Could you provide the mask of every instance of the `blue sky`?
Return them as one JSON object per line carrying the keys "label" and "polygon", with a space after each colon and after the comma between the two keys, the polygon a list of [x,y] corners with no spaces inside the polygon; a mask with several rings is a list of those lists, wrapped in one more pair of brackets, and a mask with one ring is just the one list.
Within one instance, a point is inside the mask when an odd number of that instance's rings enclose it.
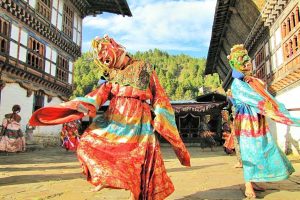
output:
{"label": "blue sky", "polygon": [[127,51],[134,53],[137,51],[145,51],[156,48],[167,52],[170,54],[175,55],[183,53],[198,58],[206,57],[210,41],[211,33],[216,2],[216,0],[127,0],[133,16],[130,17],[108,13],[101,14],[95,17],[89,16],[83,19],[83,34],[82,49],[84,53],[89,50],[91,40],[96,36],[102,36],[107,34],[112,37],[119,43],[126,47]]}

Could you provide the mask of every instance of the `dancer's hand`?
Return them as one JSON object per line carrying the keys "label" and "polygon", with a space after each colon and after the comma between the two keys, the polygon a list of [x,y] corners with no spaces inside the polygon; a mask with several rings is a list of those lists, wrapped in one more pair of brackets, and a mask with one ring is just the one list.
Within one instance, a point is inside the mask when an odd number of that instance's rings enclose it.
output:
{"label": "dancer's hand", "polygon": [[248,83],[252,80],[252,77],[248,75],[247,74],[244,78],[244,81]]}

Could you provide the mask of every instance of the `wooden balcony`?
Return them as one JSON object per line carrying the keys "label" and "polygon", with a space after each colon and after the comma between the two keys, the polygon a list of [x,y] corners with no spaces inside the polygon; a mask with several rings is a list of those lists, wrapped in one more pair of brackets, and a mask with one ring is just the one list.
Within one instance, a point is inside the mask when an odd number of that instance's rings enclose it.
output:
{"label": "wooden balcony", "polygon": [[72,94],[73,85],[67,83],[57,79],[57,78],[43,71],[44,67],[44,62],[41,61],[45,60],[34,53],[29,51],[28,55],[35,59],[32,59],[26,63],[19,60],[8,55],[8,53],[4,53],[0,52],[0,66],[2,73],[1,79],[7,82],[18,82],[21,86],[29,91],[42,90],[47,94],[52,94],[49,96],[59,96],[65,100]]}
{"label": "wooden balcony", "polygon": [[272,93],[276,93],[294,83],[300,80],[300,51],[298,51],[294,56],[289,58],[281,68],[279,69],[269,78],[271,83],[269,88]]}

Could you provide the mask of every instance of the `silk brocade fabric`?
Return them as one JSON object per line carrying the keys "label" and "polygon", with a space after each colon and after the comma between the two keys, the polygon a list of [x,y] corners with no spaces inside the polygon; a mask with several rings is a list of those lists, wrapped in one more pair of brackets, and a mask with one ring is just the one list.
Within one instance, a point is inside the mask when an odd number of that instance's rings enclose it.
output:
{"label": "silk brocade fabric", "polygon": [[190,156],[180,137],[176,126],[174,113],[168,98],[162,87],[154,70],[150,70],[148,64],[138,61],[131,63],[130,76],[136,71],[135,75],[142,77],[134,79],[140,83],[130,84],[131,81],[126,80],[126,73],[118,75],[117,81],[105,82],[97,89],[84,97],[78,98],[54,108],[48,108],[48,111],[55,110],[56,114],[55,118],[48,116],[46,108],[34,114],[31,119],[32,124],[44,124],[58,123],[81,118],[82,114],[71,111],[77,108],[79,103],[89,108],[91,116],[95,115],[95,111],[108,100],[110,100],[109,106],[103,117],[96,117],[81,137],[77,150],[78,158],[82,165],[83,171],[89,182],[96,186],[101,185],[110,188],[120,188],[130,190],[136,199],[159,200],[164,199],[174,191],[174,187],[170,179],[167,175],[160,149],[159,143],[155,134],[159,134],[169,141],[182,165],[190,166]]}
{"label": "silk brocade fabric", "polygon": [[[262,182],[277,181],[287,179],[294,171],[294,169],[290,162],[278,146],[275,140],[274,141],[267,122],[266,117],[270,118],[277,122],[283,123],[289,125],[300,126],[300,120],[291,116],[284,106],[284,105],[277,102],[275,98],[265,90],[263,96],[257,92],[247,83],[235,78],[231,86],[232,97],[231,99],[235,108],[234,129],[239,142],[242,160],[243,164],[244,176],[246,182]],[[272,102],[267,100],[272,98]],[[263,97],[268,94],[267,98]]]}

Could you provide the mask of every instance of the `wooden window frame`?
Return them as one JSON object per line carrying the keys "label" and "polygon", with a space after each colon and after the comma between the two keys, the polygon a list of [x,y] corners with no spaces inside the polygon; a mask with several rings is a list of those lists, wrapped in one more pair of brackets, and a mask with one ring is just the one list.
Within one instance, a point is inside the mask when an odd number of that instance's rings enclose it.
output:
{"label": "wooden window frame", "polygon": [[[52,5],[51,10],[52,8],[51,19],[51,23],[54,27],[60,31],[62,31],[63,25],[62,27],[63,19],[63,7],[62,10],[60,10],[61,6],[61,4],[64,4],[64,1],[62,0],[57,0],[57,4],[55,5],[53,4],[54,2],[52,1]],[[55,15],[55,22],[53,21],[52,20],[53,15]]]}
{"label": "wooden window frame", "polygon": [[[46,53],[47,55],[47,47],[50,52],[50,54],[49,57],[50,55],[49,59],[46,54],[45,56],[45,72],[54,77],[56,76],[56,72],[57,64],[56,65],[57,59],[57,55],[58,57],[57,51],[56,49],[50,46],[47,46],[46,44]],[[46,62],[50,63],[49,64],[49,72],[46,72],[46,68],[47,66]],[[55,72],[52,71],[55,70]],[[54,54],[55,51],[55,56]]]}
{"label": "wooden window frame", "polygon": [[28,40],[28,45],[27,60],[27,64],[33,67],[42,71],[44,71],[45,63],[45,58],[44,60],[45,54],[45,45],[34,38],[30,36]]}
{"label": "wooden window frame", "polygon": [[51,5],[52,1],[50,0],[37,0],[36,4],[36,8],[37,12],[47,19],[47,21],[51,21]]}
{"label": "wooden window frame", "polygon": [[66,83],[68,83],[69,69],[69,61],[65,58],[62,56],[58,54],[57,58],[56,73],[56,77],[57,79],[62,81]]}
{"label": "wooden window frame", "polygon": [[[72,35],[73,42],[74,42],[79,46],[81,46],[82,34],[82,19],[79,14],[74,12],[74,19],[72,20],[76,21],[77,26],[76,27],[74,22],[73,25],[73,37]],[[76,40],[74,40],[74,34],[76,34]]]}
{"label": "wooden window frame", "polygon": [[267,75],[265,67],[266,66],[265,64],[266,60],[265,62],[266,57],[265,54],[265,50],[264,46],[256,53],[255,57],[256,71],[256,77],[264,80],[266,79]]}
{"label": "wooden window frame", "polygon": [[73,38],[73,24],[74,12],[68,4],[64,3],[63,10],[63,24],[62,22],[63,31],[69,38]]}
{"label": "wooden window frame", "polygon": [[3,53],[8,53],[9,36],[10,30],[10,23],[6,20],[4,18],[0,17],[0,52]]}
{"label": "wooden window frame", "polygon": [[[12,23],[10,25],[10,39],[8,52],[9,56],[13,58],[18,60],[18,62],[25,63],[27,63],[27,59],[28,43],[28,31],[23,27],[18,24]],[[12,49],[15,48],[12,46],[16,45],[17,46],[16,49]],[[15,54],[12,52],[15,52],[16,55],[12,55]]]}

